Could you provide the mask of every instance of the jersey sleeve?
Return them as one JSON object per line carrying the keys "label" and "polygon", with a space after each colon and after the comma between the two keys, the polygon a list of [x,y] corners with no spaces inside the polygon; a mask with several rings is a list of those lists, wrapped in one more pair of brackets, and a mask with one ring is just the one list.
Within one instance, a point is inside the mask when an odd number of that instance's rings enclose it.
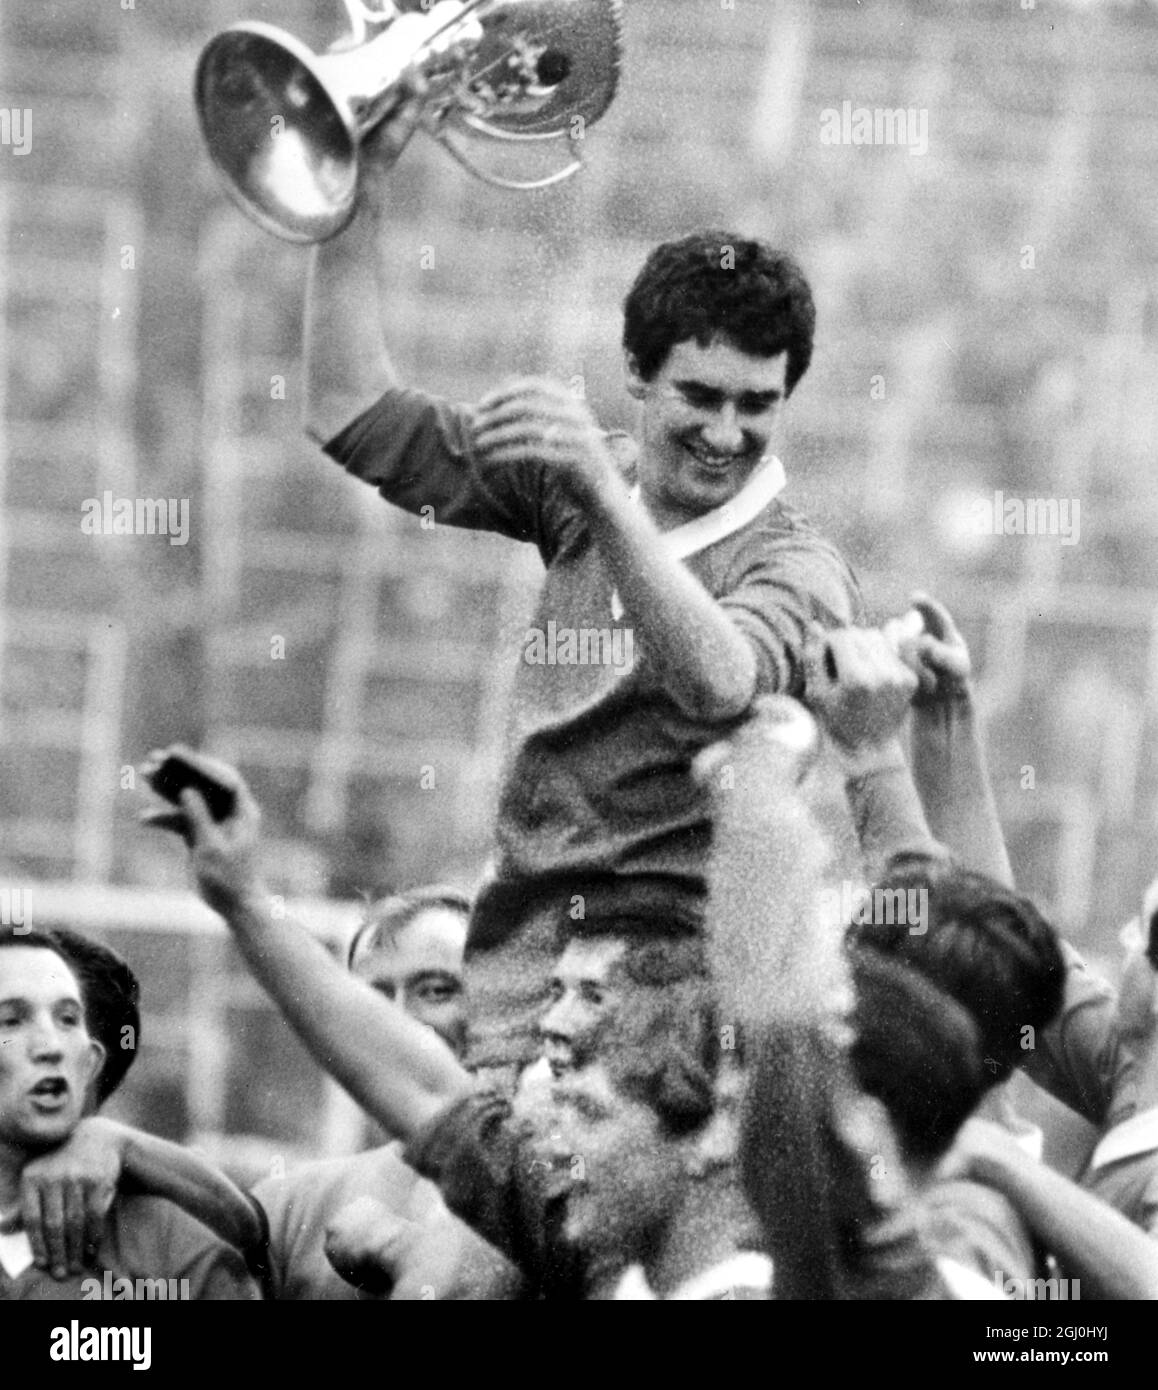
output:
{"label": "jersey sleeve", "polygon": [[488,1092],[464,1098],[437,1116],[407,1148],[404,1158],[415,1170],[439,1186],[446,1206],[484,1239],[524,1269],[533,1255],[535,1239],[526,1228],[519,1178],[521,1148],[509,1101],[496,1093]]}
{"label": "jersey sleeve", "polygon": [[1095,1125],[1102,1126],[1110,1114],[1129,1062],[1121,1046],[1117,1023],[1117,995],[1110,985],[1088,969],[1082,956],[1068,943],[1062,942],[1066,971],[1062,1009],[1054,1022],[1042,1031],[1035,1048],[1026,1053],[1021,1067],[1041,1087]]}
{"label": "jersey sleeve", "polygon": [[445,1109],[407,1147],[404,1160],[439,1187],[447,1207],[487,1243],[513,1263],[534,1291],[549,1297],[575,1297],[582,1286],[582,1272],[572,1252],[558,1243],[554,1209],[527,1145],[525,1130],[514,1118],[509,1100],[495,1091],[471,1095]]}
{"label": "jersey sleeve", "polygon": [[176,1277],[189,1280],[190,1298],[197,1301],[258,1301],[261,1296],[257,1283],[248,1270],[241,1254],[183,1212],[170,1205],[171,1238],[170,1253],[178,1267]]}
{"label": "jersey sleeve", "polygon": [[1001,1287],[1005,1278],[1030,1279],[1038,1277],[1037,1256],[1032,1238],[1011,1203],[996,1190],[971,1180],[960,1179],[933,1183],[925,1194],[923,1203],[926,1215],[925,1236],[935,1255],[946,1257],[969,1269],[988,1284]]}
{"label": "jersey sleeve", "polygon": [[[195,1301],[258,1301],[261,1296],[257,1283],[247,1269],[243,1256],[196,1220],[165,1199],[143,1196],[128,1198],[114,1207],[121,1258],[118,1262],[125,1272],[162,1281],[177,1281],[181,1288],[180,1297]],[[188,1281],[187,1291],[181,1281]]]}
{"label": "jersey sleeve", "polygon": [[812,622],[828,628],[858,624],[864,620],[864,605],[855,576],[837,550],[820,536],[800,529],[770,542],[761,534],[759,545],[749,545],[742,554],[740,566],[728,590],[717,601],[739,630],[749,639],[757,658],[757,693],[785,693],[801,699],[804,689],[802,653]]}
{"label": "jersey sleeve", "polygon": [[470,409],[410,388],[389,388],[377,402],[326,444],[323,450],[350,473],[375,487],[386,500],[435,524],[489,531],[537,545],[546,560],[552,555],[574,507],[561,485],[550,478],[546,469],[534,464],[486,470],[485,479],[471,448],[471,414]]}
{"label": "jersey sleeve", "polygon": [[1158,1150],[1151,1149],[1133,1154],[1087,1172],[1082,1179],[1082,1186],[1114,1208],[1153,1239],[1158,1239]]}

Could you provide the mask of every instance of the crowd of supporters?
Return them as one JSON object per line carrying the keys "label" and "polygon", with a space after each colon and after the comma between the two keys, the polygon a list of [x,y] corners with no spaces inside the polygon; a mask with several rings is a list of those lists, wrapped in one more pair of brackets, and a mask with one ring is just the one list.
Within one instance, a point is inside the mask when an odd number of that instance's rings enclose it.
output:
{"label": "crowd of supporters", "polygon": [[[909,612],[873,627],[848,562],[781,497],[787,474],[770,447],[780,412],[809,365],[815,316],[809,286],[791,258],[737,235],[708,231],[656,248],[624,303],[627,388],[640,405],[638,441],[604,435],[575,393],[542,378],[513,381],[467,409],[401,386],[335,295],[335,251],[314,254],[307,325],[308,429],[330,457],[408,512],[536,544],[547,573],[532,632],[587,636],[586,652],[628,650],[594,636],[631,631],[632,661],[584,659],[564,644],[545,662],[529,642],[514,687],[510,759],[496,810],[496,854],[475,894],[420,887],[371,905],[342,963],[262,883],[259,808],[237,769],[185,748],[165,749],[148,774],[163,799],[144,820],[184,838],[197,891],[226,924],[246,964],[311,1052],[389,1137],[377,1147],[266,1178],[249,1193],[197,1153],[99,1114],[135,1056],[139,1005],[131,965],[77,934],[6,928],[0,943],[0,1298],[78,1298],[90,1280],[186,1280],[190,1297],[298,1299],[1005,1299],[1027,1296],[1145,1300],[1158,1295],[1158,941],[1152,900],[1144,901],[1119,991],[1097,976],[1015,885],[987,776],[969,652],[947,609],[921,594]],[[1043,1161],[1042,1133],[1018,1118],[1009,1090],[1017,1069],[1101,1131],[1086,1170],[1075,1180]],[[373,241],[345,253],[373,261]]]}
{"label": "crowd of supporters", "polygon": [[[153,817],[184,832],[199,891],[227,922],[251,967],[318,1059],[393,1137],[385,1145],[264,1179],[248,1194],[197,1154],[99,1115],[131,1063],[140,1015],[132,968],[106,947],[67,931],[8,930],[0,940],[0,1287],[8,1298],[76,1298],[92,1277],[186,1279],[195,1298],[715,1298],[996,1299],[1022,1296],[1141,1299],[1158,1296],[1158,975],[1147,953],[1149,904],[1119,992],[1097,977],[1012,883],[976,734],[968,653],[943,607],[921,598],[924,633],[911,639],[858,627],[814,633],[807,648],[811,711],[786,697],[765,697],[729,739],[710,746],[694,769],[713,799],[715,830],[704,931],[576,931],[557,958],[539,1025],[540,1055],[509,1084],[463,1066],[468,1010],[463,964],[470,900],[451,888],[421,888],[372,904],[340,965],[303,925],[279,912],[260,879],[259,809],[234,769],[182,749],[180,755],[234,793],[232,814],[216,821],[195,791]],[[1075,1182],[1041,1160],[1042,1134],[1014,1117],[1005,1091],[1017,1068],[1102,1130],[1086,1171]],[[923,776],[940,775],[927,802],[898,748],[905,724],[928,742]]]}

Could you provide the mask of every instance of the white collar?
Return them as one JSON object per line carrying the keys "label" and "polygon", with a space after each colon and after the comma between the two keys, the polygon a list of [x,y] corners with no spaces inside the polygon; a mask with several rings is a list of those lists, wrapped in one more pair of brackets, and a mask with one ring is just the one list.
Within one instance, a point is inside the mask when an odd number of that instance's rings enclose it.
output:
{"label": "white collar", "polygon": [[[663,534],[674,555],[682,559],[722,540],[753,520],[785,487],[786,477],[782,463],[776,455],[768,455],[763,458],[741,490],[731,499],[710,511]],[[640,500],[641,492],[637,483],[631,493],[633,500]]]}
{"label": "white collar", "polygon": [[15,1280],[34,1263],[34,1259],[29,1237],[23,1229],[14,1233],[0,1236],[0,1265],[11,1279]]}
{"label": "white collar", "polygon": [[[716,508],[663,534],[664,542],[675,558],[682,560],[724,539],[752,521],[786,486],[786,477],[782,463],[776,455],[766,455],[741,490],[733,497]],[[618,593],[613,592],[611,602],[612,617],[619,622],[624,612]],[[641,490],[638,483],[632,487],[630,497],[637,503],[641,501]]]}
{"label": "white collar", "polygon": [[1158,1149],[1158,1106],[1141,1112],[1113,1127],[1102,1139],[1097,1146],[1090,1161],[1090,1169],[1095,1170],[1126,1158],[1142,1155]]}
{"label": "white collar", "polygon": [[[673,1291],[665,1301],[703,1301],[733,1299],[737,1288],[769,1293],[772,1286],[773,1265],[769,1257],[759,1252],[738,1252],[722,1262],[684,1282]],[[660,1301],[651,1288],[641,1265],[634,1264],[625,1271],[615,1289],[614,1301]]]}

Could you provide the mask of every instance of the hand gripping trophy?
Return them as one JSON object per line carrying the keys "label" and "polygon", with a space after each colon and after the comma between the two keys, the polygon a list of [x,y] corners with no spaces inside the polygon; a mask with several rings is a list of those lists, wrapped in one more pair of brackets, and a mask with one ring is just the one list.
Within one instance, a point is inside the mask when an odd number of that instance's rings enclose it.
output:
{"label": "hand gripping trophy", "polygon": [[[417,88],[424,95],[420,125],[458,161],[490,185],[532,190],[567,178],[581,167],[580,146],[586,128],[603,114],[615,94],[620,57],[622,0],[384,0],[381,8],[346,0],[352,31],[321,56],[287,32],[262,22],[238,22],[212,39],[201,54],[195,77],[195,99],[205,142],[232,198],[261,227],[290,242],[315,243],[339,234],[355,213],[360,145],[365,137],[401,110],[406,96]],[[523,181],[500,177],[477,166],[465,148],[471,139],[517,143],[563,140],[568,144],[569,162],[544,177]],[[391,144],[391,159],[400,153],[403,141]],[[377,159],[390,142],[378,142]]]}

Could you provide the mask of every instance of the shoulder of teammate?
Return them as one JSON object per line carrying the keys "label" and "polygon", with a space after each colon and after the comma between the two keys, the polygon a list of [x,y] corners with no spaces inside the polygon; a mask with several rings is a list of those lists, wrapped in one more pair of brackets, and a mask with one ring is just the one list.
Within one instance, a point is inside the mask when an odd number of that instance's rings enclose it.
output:
{"label": "shoulder of teammate", "polygon": [[109,1213],[101,1258],[108,1254],[110,1263],[147,1279],[188,1280],[188,1298],[192,1300],[257,1300],[260,1296],[257,1284],[248,1270],[243,1255],[166,1198],[148,1195],[119,1196]]}

